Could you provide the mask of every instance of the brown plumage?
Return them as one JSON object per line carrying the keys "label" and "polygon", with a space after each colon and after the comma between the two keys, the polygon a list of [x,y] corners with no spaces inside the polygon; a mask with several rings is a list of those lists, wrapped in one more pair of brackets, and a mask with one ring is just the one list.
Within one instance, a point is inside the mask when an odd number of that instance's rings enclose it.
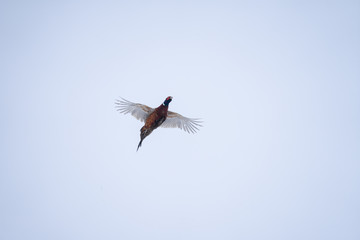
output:
{"label": "brown plumage", "polygon": [[[141,139],[138,145],[137,150],[138,150],[141,145],[143,140],[149,135],[153,132],[152,131],[158,127],[166,120],[167,116],[168,109],[168,105],[166,105],[162,104],[151,113],[147,118],[143,127],[141,128],[140,133],[140,137]],[[167,98],[169,102],[171,101],[171,97]]]}
{"label": "brown plumage", "polygon": [[186,131],[190,133],[190,132],[195,133],[201,125],[199,120],[195,119],[187,118],[177,113],[169,111],[168,110],[169,103],[172,101],[172,97],[167,97],[163,103],[158,107],[154,109],[142,104],[133,103],[124,99],[115,101],[116,105],[118,111],[125,114],[130,113],[136,118],[141,121],[145,122],[144,126],[140,129],[140,141],[138,145],[137,151],[141,145],[143,140],[154,130],[160,126],[163,127],[177,127]]}

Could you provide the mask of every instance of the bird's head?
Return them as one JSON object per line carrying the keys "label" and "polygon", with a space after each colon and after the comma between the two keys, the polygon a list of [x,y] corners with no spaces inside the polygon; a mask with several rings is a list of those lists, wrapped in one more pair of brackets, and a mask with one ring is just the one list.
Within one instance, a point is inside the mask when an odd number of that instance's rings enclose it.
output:
{"label": "bird's head", "polygon": [[163,105],[168,106],[171,101],[172,101],[172,97],[170,96],[166,98],[163,104]]}

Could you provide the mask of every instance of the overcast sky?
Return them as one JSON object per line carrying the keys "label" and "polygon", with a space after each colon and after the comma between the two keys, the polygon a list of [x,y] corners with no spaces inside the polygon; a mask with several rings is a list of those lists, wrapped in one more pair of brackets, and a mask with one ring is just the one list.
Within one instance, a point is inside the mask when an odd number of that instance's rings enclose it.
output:
{"label": "overcast sky", "polygon": [[[228,1],[1,1],[0,6],[0,108],[0,239],[122,239],[126,240],[145,239],[235,239],[295,239],[360,239],[360,1]],[[131,116],[119,114],[114,107],[115,99],[121,97],[153,107],[159,106],[167,96],[174,96],[169,109],[188,117],[204,119],[203,127],[197,134],[189,134],[179,129],[158,128],[146,139],[137,153],[141,123]]]}

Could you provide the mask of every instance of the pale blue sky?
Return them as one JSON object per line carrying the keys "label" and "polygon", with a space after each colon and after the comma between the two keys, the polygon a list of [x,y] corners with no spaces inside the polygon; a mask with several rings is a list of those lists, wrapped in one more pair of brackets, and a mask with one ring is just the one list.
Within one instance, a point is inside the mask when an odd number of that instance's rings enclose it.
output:
{"label": "pale blue sky", "polygon": [[[187,239],[360,239],[360,1],[70,1],[1,1],[0,6],[0,105],[1,109],[0,164],[0,239]],[[169,109],[189,117],[201,117],[205,125],[195,136],[176,129],[157,129],[143,142],[143,146],[136,152],[142,123],[129,116],[122,115],[115,111],[114,100],[119,97],[156,107],[169,95],[174,97]]]}

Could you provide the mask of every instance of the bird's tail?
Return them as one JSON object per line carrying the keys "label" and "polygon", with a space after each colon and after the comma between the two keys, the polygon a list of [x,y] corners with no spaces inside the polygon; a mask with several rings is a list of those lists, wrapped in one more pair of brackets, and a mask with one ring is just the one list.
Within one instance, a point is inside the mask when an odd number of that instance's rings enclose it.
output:
{"label": "bird's tail", "polygon": [[142,142],[152,131],[153,130],[147,129],[144,127],[142,127],[140,131],[140,139],[141,139],[138,145],[137,150],[137,152],[140,146],[141,148]]}
{"label": "bird's tail", "polygon": [[138,152],[139,147],[141,147],[143,139],[141,139],[138,145],[137,150]]}

